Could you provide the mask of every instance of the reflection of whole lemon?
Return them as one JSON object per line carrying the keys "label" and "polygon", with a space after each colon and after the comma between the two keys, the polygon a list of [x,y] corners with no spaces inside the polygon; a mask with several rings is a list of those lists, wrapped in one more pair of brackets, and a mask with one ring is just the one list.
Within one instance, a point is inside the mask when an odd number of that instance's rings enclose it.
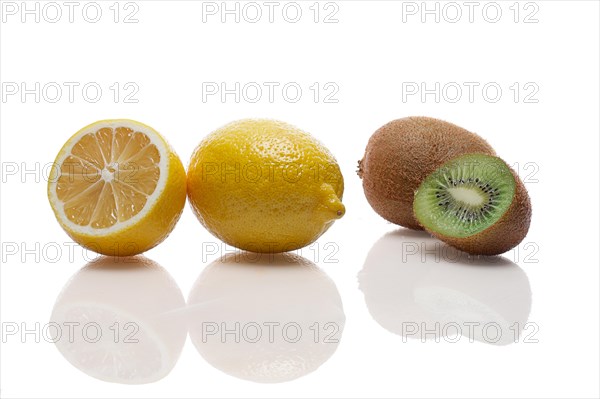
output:
{"label": "reflection of whole lemon", "polygon": [[334,282],[318,267],[308,259],[290,254],[263,255],[242,252],[219,258],[204,269],[192,287],[188,300],[189,337],[200,354],[209,364],[234,377],[261,383],[277,383],[294,380],[315,371],[331,357],[337,349],[342,337],[346,319],[341,298]]}
{"label": "reflection of whole lemon", "polygon": [[313,242],[327,230],[335,220],[343,216],[345,209],[341,201],[343,190],[343,178],[336,160],[326,148],[308,134],[287,123],[265,119],[259,120],[242,120],[231,123],[213,132],[200,143],[192,156],[188,172],[187,189],[192,208],[200,221],[212,234],[229,244],[242,249],[258,252],[282,252],[301,248]]}

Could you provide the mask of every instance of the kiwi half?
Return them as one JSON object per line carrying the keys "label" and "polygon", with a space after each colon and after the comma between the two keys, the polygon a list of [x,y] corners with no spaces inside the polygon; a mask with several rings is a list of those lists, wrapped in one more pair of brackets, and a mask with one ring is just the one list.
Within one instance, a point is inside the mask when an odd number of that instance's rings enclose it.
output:
{"label": "kiwi half", "polygon": [[362,181],[365,195],[372,208],[385,219],[393,223],[416,230],[423,230],[413,215],[413,205],[414,193],[426,176],[434,171],[445,162],[460,155],[471,153],[496,154],[491,146],[479,136],[451,123],[428,117],[408,117],[389,122],[377,130],[370,138],[363,159],[359,161],[358,174]]}
{"label": "kiwi half", "polygon": [[430,233],[448,244],[466,252],[479,255],[494,255],[503,253],[518,245],[528,233],[531,217],[531,206],[529,197],[523,183],[511,168],[500,158],[482,154],[468,154],[450,160],[426,177],[415,194],[413,211],[416,219]]}

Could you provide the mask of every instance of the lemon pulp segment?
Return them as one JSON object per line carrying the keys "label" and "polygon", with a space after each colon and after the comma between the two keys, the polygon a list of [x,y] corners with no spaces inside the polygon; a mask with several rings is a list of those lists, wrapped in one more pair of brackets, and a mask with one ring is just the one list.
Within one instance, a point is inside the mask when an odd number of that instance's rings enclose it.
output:
{"label": "lemon pulp segment", "polygon": [[116,223],[127,221],[140,212],[147,202],[149,196],[155,191],[160,175],[159,163],[161,158],[158,149],[145,134],[126,127],[104,127],[94,132],[84,135],[73,147],[67,157],[60,166],[60,176],[57,181],[56,190],[57,197],[63,204],[64,213],[69,220],[77,225],[88,226],[99,229],[112,226]]}

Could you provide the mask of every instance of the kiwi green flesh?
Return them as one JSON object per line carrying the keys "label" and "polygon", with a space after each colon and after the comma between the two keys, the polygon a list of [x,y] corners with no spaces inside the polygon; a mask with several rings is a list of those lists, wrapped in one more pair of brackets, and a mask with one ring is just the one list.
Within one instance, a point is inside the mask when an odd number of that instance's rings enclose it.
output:
{"label": "kiwi green flesh", "polygon": [[508,166],[501,160],[495,157],[481,154],[468,154],[448,161],[428,176],[423,181],[416,192],[413,207],[415,216],[419,223],[428,230],[445,236],[456,237],[468,237],[483,231],[494,224],[503,216],[510,206],[514,198],[516,187],[515,179]]}

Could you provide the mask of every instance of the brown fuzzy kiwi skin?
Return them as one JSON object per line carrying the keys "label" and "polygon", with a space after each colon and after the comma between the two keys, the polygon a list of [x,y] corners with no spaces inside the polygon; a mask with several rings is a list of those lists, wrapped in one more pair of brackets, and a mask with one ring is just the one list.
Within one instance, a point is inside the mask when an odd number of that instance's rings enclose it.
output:
{"label": "brown fuzzy kiwi skin", "polygon": [[458,238],[446,236],[427,229],[426,230],[431,234],[442,241],[458,249],[473,255],[498,255],[504,253],[517,246],[526,236],[530,226],[532,211],[530,199],[524,184],[511,167],[511,171],[516,183],[515,194],[512,203],[502,217],[494,224],[488,228],[474,235],[468,237]]}
{"label": "brown fuzzy kiwi skin", "polygon": [[426,176],[431,173],[448,160],[465,154],[476,153],[495,155],[494,150],[483,138],[451,123],[428,117],[409,117],[391,121],[377,130],[370,138],[363,159],[359,161],[358,174],[362,181],[365,195],[372,208],[387,221],[412,229],[419,230],[423,229],[414,217],[413,212],[414,193]]}

